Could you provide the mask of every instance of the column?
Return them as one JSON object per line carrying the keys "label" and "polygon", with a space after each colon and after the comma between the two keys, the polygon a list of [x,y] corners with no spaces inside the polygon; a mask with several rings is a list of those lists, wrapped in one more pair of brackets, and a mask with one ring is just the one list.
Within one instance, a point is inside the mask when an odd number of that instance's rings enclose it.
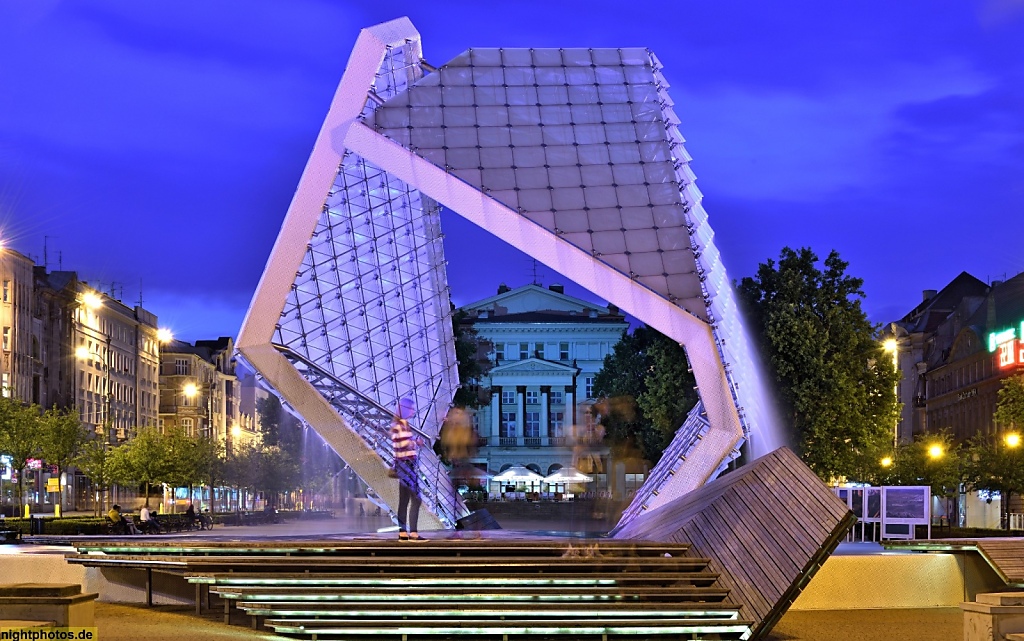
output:
{"label": "column", "polygon": [[549,397],[551,389],[551,386],[540,386],[541,398],[541,409],[540,436],[545,439],[541,442],[546,445],[550,445],[549,421],[550,407],[550,401]]}
{"label": "column", "polygon": [[526,386],[516,386],[516,412],[517,424],[516,441],[517,447],[523,443],[521,439],[525,432],[525,398]]}
{"label": "column", "polygon": [[574,393],[575,389],[573,386],[565,386],[565,412],[564,425],[572,426],[576,426],[576,416],[575,397]]}
{"label": "column", "polygon": [[496,440],[500,433],[501,409],[501,386],[492,386],[491,411],[491,432],[488,436],[488,445],[495,444],[499,441]]}

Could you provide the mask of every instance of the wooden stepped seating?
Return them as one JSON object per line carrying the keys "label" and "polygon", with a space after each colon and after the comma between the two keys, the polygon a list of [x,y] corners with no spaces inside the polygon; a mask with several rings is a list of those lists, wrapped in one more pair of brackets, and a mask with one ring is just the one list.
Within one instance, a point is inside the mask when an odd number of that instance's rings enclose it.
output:
{"label": "wooden stepped seating", "polygon": [[374,547],[361,542],[339,547],[331,556],[320,554],[296,556],[177,557],[187,563],[185,578],[221,600],[227,622],[243,613],[256,625],[286,636],[311,639],[356,638],[372,634],[408,639],[468,635],[479,637],[602,638],[620,637],[746,639],[751,623],[740,616],[740,607],[729,601],[729,591],[715,586],[720,576],[707,570],[708,560],[687,555],[687,544],[640,544],[604,540],[583,542],[533,542],[443,541],[420,544],[383,541]]}
{"label": "wooden stepped seating", "polygon": [[177,574],[196,586],[196,603],[221,606],[227,622],[244,620],[281,635],[306,639],[361,638],[369,635],[408,639],[470,635],[474,638],[658,638],[747,639],[751,623],[718,583],[720,575],[708,570],[709,559],[692,555],[688,545],[606,540],[441,540],[419,543],[390,540],[315,541],[308,540],[247,542],[223,541],[138,543],[109,539],[75,543],[80,552],[69,561],[97,567],[111,566]]}

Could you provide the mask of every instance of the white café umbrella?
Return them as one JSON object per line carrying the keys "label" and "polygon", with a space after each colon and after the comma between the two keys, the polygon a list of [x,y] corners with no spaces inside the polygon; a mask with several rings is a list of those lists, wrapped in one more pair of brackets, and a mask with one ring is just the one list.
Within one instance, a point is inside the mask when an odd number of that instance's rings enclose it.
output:
{"label": "white caf\u00e9 umbrella", "polygon": [[544,477],[537,473],[521,465],[514,465],[499,474],[491,478],[492,482],[498,482],[502,483],[511,482],[516,482],[537,483],[543,481]]}
{"label": "white caf\u00e9 umbrella", "polygon": [[594,481],[593,477],[583,474],[574,467],[561,468],[543,479],[545,483],[554,484],[588,483]]}

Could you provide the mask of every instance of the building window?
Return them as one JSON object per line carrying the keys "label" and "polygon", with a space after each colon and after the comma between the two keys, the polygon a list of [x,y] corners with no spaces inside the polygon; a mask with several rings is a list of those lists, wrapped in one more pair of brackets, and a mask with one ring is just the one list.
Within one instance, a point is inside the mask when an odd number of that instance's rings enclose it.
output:
{"label": "building window", "polygon": [[494,343],[495,351],[495,361],[499,362],[505,359],[505,343]]}
{"label": "building window", "polygon": [[523,342],[519,344],[519,360],[525,360],[529,358],[529,343]]}
{"label": "building window", "polygon": [[175,374],[180,376],[183,375],[190,375],[189,364],[187,359],[175,359]]}
{"label": "building window", "polygon": [[592,377],[585,377],[585,398],[589,399],[593,398],[593,394],[594,382],[595,378],[591,376]]}
{"label": "building window", "polygon": [[502,412],[501,417],[500,430],[499,437],[513,438],[516,437],[517,425],[515,412]]}
{"label": "building window", "polygon": [[514,405],[516,401],[516,392],[514,391],[502,390],[502,404],[507,405]]}
{"label": "building window", "polygon": [[553,405],[560,405],[564,404],[564,390],[552,390],[550,393],[550,403]]}
{"label": "building window", "polygon": [[193,432],[194,426],[192,418],[182,418],[182,427],[185,434],[189,436],[193,436]]}
{"label": "building window", "polygon": [[549,436],[554,437],[559,437],[563,436],[564,418],[564,412],[552,412],[550,415],[549,432]]}
{"label": "building window", "polygon": [[533,437],[540,437],[540,412],[526,412],[525,417],[524,436],[528,438]]}
{"label": "building window", "polygon": [[2,293],[2,301],[6,303],[6,302],[10,302],[10,294],[9,296],[10,288],[10,280],[3,280]]}
{"label": "building window", "polygon": [[645,475],[641,473],[632,474],[628,473],[625,476],[625,485],[624,489],[627,496],[631,496],[645,483]]}
{"label": "building window", "polygon": [[11,327],[3,327],[2,334],[2,348],[5,352],[10,350],[10,335]]}
{"label": "building window", "polygon": [[544,343],[540,342],[534,343],[534,357],[539,359],[543,359],[545,355],[545,348]]}
{"label": "building window", "polygon": [[539,392],[538,390],[526,390],[526,403],[529,405],[535,405],[540,403]]}
{"label": "building window", "polygon": [[569,360],[569,342],[560,342],[559,345],[559,360],[564,361]]}
{"label": "building window", "polygon": [[9,386],[10,382],[9,373],[5,372],[2,375],[2,379],[0,379],[0,392],[4,398],[11,398],[11,391]]}

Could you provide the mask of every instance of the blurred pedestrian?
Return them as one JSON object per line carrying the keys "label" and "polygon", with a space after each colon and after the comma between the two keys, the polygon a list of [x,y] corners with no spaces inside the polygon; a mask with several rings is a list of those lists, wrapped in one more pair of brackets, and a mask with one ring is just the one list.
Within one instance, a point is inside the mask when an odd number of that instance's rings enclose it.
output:
{"label": "blurred pedestrian", "polygon": [[461,485],[467,486],[475,479],[470,460],[476,454],[477,436],[473,428],[470,414],[461,408],[453,407],[449,411],[442,426],[440,434],[441,445],[444,456],[451,465],[452,473],[452,481],[456,488]]}
{"label": "blurred pedestrian", "polygon": [[[448,411],[440,433],[440,442],[443,454],[445,458],[451,466],[451,482],[457,493],[463,485],[468,491],[470,483],[477,483],[479,471],[472,466],[470,459],[476,455],[478,436],[473,428],[470,414],[461,408],[453,407]],[[469,531],[461,534],[460,538],[468,539],[479,538],[479,532]]]}
{"label": "blurred pedestrian", "polygon": [[397,513],[400,540],[422,541],[426,540],[417,533],[418,516],[421,503],[417,465],[418,448],[421,444],[420,440],[410,427],[409,421],[415,414],[415,405],[412,399],[404,398],[399,401],[390,432],[394,455],[394,468],[399,484],[399,503]]}

